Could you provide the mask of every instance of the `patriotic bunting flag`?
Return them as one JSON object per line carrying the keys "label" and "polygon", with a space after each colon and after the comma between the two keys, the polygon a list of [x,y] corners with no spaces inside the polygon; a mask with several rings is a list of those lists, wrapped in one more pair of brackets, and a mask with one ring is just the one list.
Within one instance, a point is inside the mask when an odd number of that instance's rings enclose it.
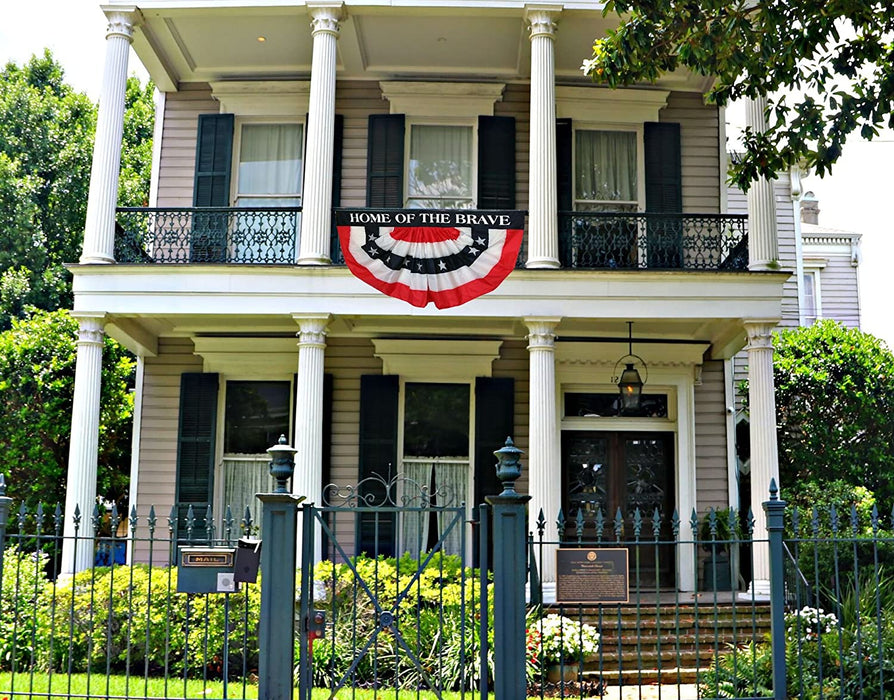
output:
{"label": "patriotic bunting flag", "polygon": [[512,211],[368,210],[336,210],[336,224],[346,264],[355,276],[388,295],[406,301],[414,306],[423,307],[432,302],[441,309],[457,306],[497,288],[515,267],[523,236],[524,212]]}

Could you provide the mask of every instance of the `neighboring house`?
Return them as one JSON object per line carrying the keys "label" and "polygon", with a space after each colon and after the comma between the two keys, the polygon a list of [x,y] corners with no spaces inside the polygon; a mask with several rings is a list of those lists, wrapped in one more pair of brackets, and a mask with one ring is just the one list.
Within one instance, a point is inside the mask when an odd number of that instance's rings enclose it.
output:
{"label": "neighboring house", "polygon": [[[269,487],[265,449],[283,433],[298,450],[293,491],[319,503],[323,485],[399,474],[449,487],[471,505],[497,490],[492,453],[510,434],[526,453],[520,486],[532,495],[530,514],[545,513],[549,539],[558,513],[659,509],[667,516],[729,505],[734,486],[731,358],[747,344],[764,419],[751,429],[762,439],[760,494],[775,471],[770,333],[782,316],[785,284],[795,266],[781,261],[770,189],[754,187],[751,218],[725,213],[726,165],[722,111],[702,100],[705,78],[679,71],[645,87],[614,91],[592,84],[578,68],[610,21],[594,3],[377,1],[253,3],[146,1],[105,5],[110,29],[83,257],[73,267],[76,315],[81,325],[67,511],[94,498],[100,337],[106,331],[138,355],[132,493],[139,515],[176,509],[182,529],[186,512],[253,504],[253,494]],[[409,285],[452,287],[456,279],[442,273],[445,260],[473,276],[483,247],[507,276],[501,283],[488,271],[490,292],[462,303],[435,295],[441,309],[391,297],[353,275],[333,227],[333,207],[346,207],[370,227],[341,230],[342,242],[361,232],[348,262],[385,251],[398,262],[378,275],[414,268],[422,257],[400,257],[415,236],[448,245],[452,233],[391,230],[369,222],[408,222],[418,210],[442,210],[459,228],[462,251],[433,255]],[[127,51],[130,40],[159,90],[151,209],[116,213],[114,208]],[[642,407],[619,416],[618,373],[631,361],[645,379]],[[695,590],[694,557],[681,551],[660,563],[669,586]],[[404,550],[388,527],[350,533],[354,549]],[[512,211],[502,223],[454,216],[465,209]],[[417,292],[394,284],[390,291],[408,298]],[[68,551],[64,566],[83,567]],[[548,559],[541,563],[546,580],[553,576]]]}

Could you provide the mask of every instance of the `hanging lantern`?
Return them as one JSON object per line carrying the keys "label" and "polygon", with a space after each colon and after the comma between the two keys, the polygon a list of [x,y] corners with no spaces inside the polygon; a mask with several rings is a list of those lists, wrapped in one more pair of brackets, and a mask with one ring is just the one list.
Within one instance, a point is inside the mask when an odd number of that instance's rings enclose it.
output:
{"label": "hanging lantern", "polygon": [[[648,369],[642,358],[632,353],[632,322],[628,322],[628,353],[620,358],[616,363],[613,374],[619,388],[619,414],[629,414],[637,412],[641,407],[642,389],[645,383],[635,365],[638,361],[648,377]],[[618,377],[617,369],[622,363],[626,366]]]}

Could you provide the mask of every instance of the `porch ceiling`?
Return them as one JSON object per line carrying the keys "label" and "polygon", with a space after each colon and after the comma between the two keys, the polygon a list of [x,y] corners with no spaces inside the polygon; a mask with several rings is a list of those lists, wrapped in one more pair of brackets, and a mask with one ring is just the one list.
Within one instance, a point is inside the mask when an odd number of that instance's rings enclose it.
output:
{"label": "porch ceiling", "polygon": [[[375,79],[474,76],[479,79],[526,80],[530,71],[530,47],[524,17],[526,3],[515,0],[496,2],[453,2],[447,7],[434,7],[432,2],[402,2],[399,7],[390,1],[348,0],[338,46],[338,78],[343,79]],[[135,33],[134,49],[161,90],[174,91],[180,83],[256,79],[306,79],[310,74],[313,46],[305,2],[198,2],[162,0],[146,0],[138,4],[144,20]],[[567,2],[559,22],[555,50],[556,75],[562,81],[586,80],[580,73],[581,62],[590,55],[593,39],[615,25],[613,17],[603,17],[598,3]],[[667,77],[661,87],[685,90],[701,90],[704,78],[681,74]],[[105,9],[133,5],[115,1]]]}

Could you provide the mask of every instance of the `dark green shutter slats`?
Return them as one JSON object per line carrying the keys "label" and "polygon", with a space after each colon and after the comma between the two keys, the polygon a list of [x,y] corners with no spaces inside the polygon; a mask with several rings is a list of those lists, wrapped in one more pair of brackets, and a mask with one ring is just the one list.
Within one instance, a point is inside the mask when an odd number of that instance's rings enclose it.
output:
{"label": "dark green shutter slats", "polygon": [[403,206],[403,189],[405,117],[399,114],[369,115],[368,128],[367,180],[367,206],[375,208],[399,208]]}
{"label": "dark green shutter slats", "polygon": [[673,213],[682,212],[681,138],[680,133],[680,125],[676,123],[668,123],[646,122],[644,126],[644,141],[646,210],[650,212]]}
{"label": "dark green shutter slats", "polygon": [[566,118],[556,119],[557,191],[557,207],[560,212],[573,210],[573,141],[572,120]]}
{"label": "dark green shutter slats", "polygon": [[214,460],[219,382],[217,373],[185,373],[181,375],[178,437],[176,499],[178,515],[178,538],[186,537],[186,516],[191,505],[196,519],[192,535],[193,540],[201,540],[206,537],[205,518],[207,508],[212,502]]}
{"label": "dark green shutter slats", "polygon": [[[679,124],[648,122],[644,124],[644,140],[646,211],[658,213],[682,213],[681,137]],[[681,266],[683,253],[682,222],[671,219],[649,220],[647,231],[647,265],[653,269],[675,269]]]}
{"label": "dark green shutter slats", "polygon": [[229,205],[230,193],[230,178],[234,125],[234,114],[201,114],[198,118],[198,127],[193,205],[197,207],[225,207]]}
{"label": "dark green shutter slats", "polygon": [[[397,472],[398,399],[399,379],[397,375],[362,375],[361,379],[359,441],[359,480],[370,479],[362,485],[361,495],[367,496],[375,503],[382,503],[387,499],[383,483],[389,483]],[[393,556],[395,548],[395,523],[393,514],[364,513],[358,526],[357,541],[358,553]]]}
{"label": "dark green shutter slats", "polygon": [[[331,203],[333,208],[341,207],[342,164],[343,156],[344,126],[344,116],[336,113],[334,125],[333,158],[332,196]],[[333,264],[342,264],[344,261],[333,216],[331,227],[330,258]]]}
{"label": "dark green shutter slats", "polygon": [[514,209],[516,205],[516,174],[515,145],[516,137],[515,118],[506,116],[478,116],[478,186],[477,209]]}
{"label": "dark green shutter slats", "polygon": [[[513,437],[514,427],[514,379],[502,377],[478,377],[475,381],[475,436],[474,459],[474,495],[476,504],[483,503],[486,497],[499,494],[503,489],[496,475],[494,451],[503,446],[507,437]],[[480,560],[478,537],[474,539],[473,557],[475,567]],[[492,557],[488,556],[488,561],[492,561]]]}

